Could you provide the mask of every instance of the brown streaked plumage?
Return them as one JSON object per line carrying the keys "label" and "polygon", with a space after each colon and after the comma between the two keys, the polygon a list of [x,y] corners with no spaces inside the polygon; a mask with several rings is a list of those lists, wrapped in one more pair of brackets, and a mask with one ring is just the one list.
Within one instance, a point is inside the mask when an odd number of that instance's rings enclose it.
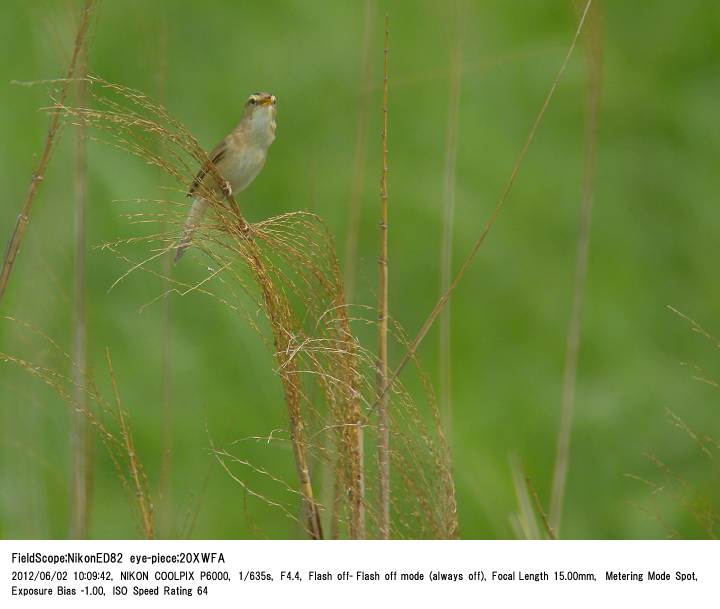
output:
{"label": "brown streaked plumage", "polygon": [[194,199],[181,236],[176,247],[175,263],[179,260],[191,243],[193,235],[207,208],[209,202],[200,194],[208,191],[224,192],[228,194],[241,192],[253,181],[263,167],[267,157],[267,150],[275,139],[276,117],[277,112],[275,96],[269,93],[257,93],[250,96],[245,104],[243,115],[235,129],[218,144],[209,154],[210,162],[214,164],[225,183],[219,184],[207,163],[198,173],[189,187],[187,196]]}

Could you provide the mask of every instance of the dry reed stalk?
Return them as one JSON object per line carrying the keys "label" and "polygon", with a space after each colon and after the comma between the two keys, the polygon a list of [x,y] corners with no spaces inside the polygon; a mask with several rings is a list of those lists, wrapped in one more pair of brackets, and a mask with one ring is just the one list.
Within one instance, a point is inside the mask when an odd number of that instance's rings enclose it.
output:
{"label": "dry reed stalk", "polygon": [[399,375],[412,358],[438,316],[442,312],[457,286],[467,271],[496,221],[518,176],[520,168],[562,77],[565,72],[584,26],[587,14],[592,4],[592,0],[588,0],[579,20],[574,36],[554,80],[532,125],[528,135],[515,162],[509,178],[490,217],[486,222],[479,236],[471,250],[464,260],[447,289],[441,296],[415,337],[410,343],[399,364],[389,377],[385,391],[389,390],[394,384]]}
{"label": "dry reed stalk", "polygon": [[[291,355],[292,350],[287,320],[292,317],[289,304],[281,291],[276,289],[266,268],[250,227],[245,220],[233,195],[227,197],[236,220],[235,224],[228,224],[225,214],[219,214],[228,232],[243,248],[254,277],[261,292],[272,331],[278,369],[283,371],[281,377],[290,426],[290,435],[300,489],[304,502],[305,513],[307,520],[307,533],[313,539],[323,539],[323,534],[319,507],[314,495],[305,441],[305,425],[301,407],[300,379],[295,360]],[[224,179],[213,164],[211,170],[219,184],[224,184]],[[355,520],[356,527],[360,526],[359,520]]]}
{"label": "dry reed stalk", "polygon": [[[354,539],[364,539],[366,535],[365,471],[364,462],[364,441],[362,419],[359,401],[356,397],[351,395],[347,403],[347,412],[344,427],[349,437],[345,442],[348,452],[346,456],[349,466],[349,496],[351,516],[350,537]],[[354,373],[352,369],[344,371],[347,375],[345,381],[349,386],[351,394],[355,392]],[[346,336],[350,337],[348,316],[343,315],[339,321]],[[352,356],[348,339],[340,344]]]}
{"label": "dry reed stalk", "polygon": [[[168,538],[172,507],[170,495],[171,491],[172,447],[172,414],[170,368],[170,341],[171,333],[170,310],[170,299],[166,297],[163,301],[162,320],[161,377],[162,405],[162,414],[161,465],[158,485],[159,511],[159,522],[163,536]],[[167,42],[168,32],[166,16],[163,12],[159,26],[157,56],[158,60],[156,84],[158,92],[158,99],[162,104],[166,96],[167,80]],[[163,293],[167,293],[170,288],[170,277],[172,269],[173,251],[168,249],[163,259],[162,274]],[[162,231],[166,232],[169,228],[167,220],[163,219]],[[160,154],[163,155],[163,140],[159,140]]]}
{"label": "dry reed stalk", "polygon": [[[329,370],[333,377],[340,380],[344,388],[340,399],[341,405],[338,411],[331,415],[331,424],[339,422],[342,428],[340,453],[347,469],[345,485],[347,491],[350,511],[349,528],[349,536],[353,539],[364,539],[366,535],[366,514],[363,419],[360,406],[359,381],[357,373],[353,366],[356,355],[356,347],[350,326],[339,265],[334,254],[335,248],[328,232],[324,240],[326,247],[325,255],[329,258],[325,266],[329,269],[329,280],[320,273],[314,272],[315,278],[328,291],[331,307],[336,316],[335,321],[336,328],[330,331],[330,338],[337,347],[330,360],[321,370]],[[337,400],[332,389],[326,388],[327,401]],[[321,318],[327,311],[318,311],[317,313]],[[301,256],[299,251],[295,250],[294,255]]]}
{"label": "dry reed stalk", "polygon": [[[76,400],[75,371],[68,376],[58,371],[38,365],[14,355],[0,351],[0,362],[13,363],[26,372],[42,381],[54,390],[61,400],[67,404],[73,412],[82,414],[88,422],[90,428],[95,431],[104,446],[127,496],[144,536],[149,538],[153,536],[152,515],[152,505],[147,488],[147,481],[142,464],[135,450],[127,413],[122,409],[112,366],[109,371],[115,394],[115,405],[110,404],[97,389],[94,379],[88,367],[82,386],[85,393],[85,399],[81,402]],[[4,316],[0,319],[17,324],[43,340],[45,350],[60,356],[74,369],[77,365],[68,354],[61,349],[57,343],[48,336],[30,325],[8,316]],[[116,435],[108,425],[105,420],[109,420],[119,429]],[[90,404],[95,405],[92,410]]]}
{"label": "dry reed stalk", "polygon": [[[335,252],[335,245],[329,232],[324,228],[324,234],[320,241],[324,244],[325,250],[324,255],[327,259],[325,266],[330,277],[325,278],[322,273],[314,272],[315,280],[325,287],[330,304],[335,316],[335,327],[329,332],[331,341],[337,346],[335,356],[330,358],[326,366],[334,376],[340,379],[345,388],[341,397],[341,407],[334,413],[330,413],[330,425],[341,423],[344,437],[342,446],[349,478],[347,482],[351,517],[349,529],[350,537],[354,539],[364,539],[367,535],[366,508],[366,487],[364,433],[360,394],[358,388],[360,380],[353,364],[356,357],[356,344],[353,336],[347,311],[347,302],[340,269]],[[333,391],[328,388],[326,392],[326,399],[330,402],[337,399],[333,395]],[[328,312],[318,310],[316,314],[320,318]],[[333,513],[338,498],[333,497]],[[294,255],[300,255],[297,249]],[[333,522],[331,529],[336,528]]]}
{"label": "dry reed stalk", "polygon": [[[191,182],[186,172],[195,173],[196,169],[186,162],[178,153],[190,154],[201,166],[207,164],[217,183],[223,184],[223,179],[209,160],[206,153],[188,131],[161,106],[140,92],[131,90],[94,78],[88,78],[88,82],[99,86],[107,94],[103,97],[95,96],[95,100],[105,105],[109,110],[99,110],[67,107],[57,102],[52,110],[62,113],[72,124],[85,123],[112,133],[117,141],[114,145],[144,158],[184,184]],[[304,425],[300,408],[299,380],[295,365],[289,355],[290,340],[286,322],[291,316],[289,304],[281,291],[275,288],[265,268],[262,257],[249,227],[241,214],[234,196],[227,197],[229,211],[219,199],[213,188],[208,188],[202,194],[210,203],[223,225],[223,229],[242,249],[244,259],[250,269],[259,289],[273,335],[275,358],[279,368],[287,407],[296,466],[308,522],[307,531],[312,538],[322,538],[318,507],[314,498],[304,440]],[[148,140],[149,135],[163,139],[168,150],[162,155],[158,154]],[[147,118],[125,108],[122,103],[131,104],[150,114],[152,118]],[[112,100],[111,94],[119,95],[122,102]],[[156,257],[167,254],[165,247]]]}
{"label": "dry reed stalk", "polygon": [[[347,496],[349,537],[355,537],[353,485],[355,464],[359,462],[355,451],[354,432],[357,428],[354,414],[360,397],[369,407],[377,397],[376,373],[377,357],[353,344],[342,300],[335,300],[327,310],[317,309],[306,314],[310,320],[318,318],[318,325],[331,332],[315,339],[316,334],[305,334],[301,328],[290,328],[295,336],[291,356],[301,374],[309,374],[319,382],[330,407],[331,427],[344,420],[349,422],[341,426],[338,452],[348,471],[338,470],[339,496]],[[391,426],[397,443],[392,452],[393,462],[402,478],[403,486],[407,493],[405,497],[396,496],[394,512],[402,517],[393,526],[395,531],[413,526],[403,513],[419,520],[419,525],[428,527],[427,537],[452,537],[456,530],[452,483],[446,464],[444,450],[437,451],[423,429],[423,421],[415,415],[413,405],[400,402],[393,410],[395,418]],[[304,222],[296,229],[278,230],[284,223],[279,217],[254,225],[251,229],[257,241],[306,272],[316,264],[320,251],[306,253],[299,249],[298,241],[312,243],[328,257],[331,268],[335,268],[332,255],[333,248],[312,235],[312,226]],[[327,283],[321,274],[315,278],[320,284],[312,290],[313,302],[321,290],[329,289],[328,296],[341,297],[339,272],[332,270],[334,286]],[[285,275],[281,285],[292,286],[299,298],[307,291],[297,292],[297,283]],[[368,509],[370,521],[379,529],[380,512]],[[287,218],[310,218],[310,214],[298,213],[286,214]],[[416,441],[401,433],[402,427],[413,431]],[[265,265],[277,272],[278,266],[269,262]],[[396,388],[392,398],[401,399]],[[316,455],[319,446],[309,447]],[[327,318],[334,311],[338,318]],[[410,416],[406,423],[399,418]],[[362,381],[359,386],[354,376]],[[327,268],[323,262],[319,268]],[[357,371],[356,376],[349,367]]]}
{"label": "dry reed stalk", "polygon": [[353,303],[355,283],[357,248],[365,170],[365,160],[367,149],[367,132],[369,113],[371,86],[371,77],[370,46],[375,7],[375,0],[365,0],[363,37],[361,63],[360,89],[358,99],[357,121],[352,178],[344,256],[345,271],[344,276],[344,289],[347,302]]}
{"label": "dry reed stalk", "polygon": [[[226,214],[218,213],[227,232],[241,247],[261,293],[272,331],[277,365],[282,372],[281,378],[288,415],[290,435],[299,483],[305,510],[307,533],[313,539],[323,539],[319,507],[315,499],[306,448],[305,433],[305,424],[301,409],[300,377],[292,353],[288,320],[292,318],[290,306],[285,296],[275,286],[265,267],[261,253],[254,238],[250,227],[245,220],[233,195],[227,197],[235,221],[229,220]],[[224,184],[224,179],[219,173],[216,167],[211,162],[210,170],[219,184]],[[360,523],[359,519],[354,521],[359,532]],[[217,206],[217,198],[212,202]],[[219,208],[215,212],[223,212]]]}
{"label": "dry reed stalk", "polygon": [[586,35],[587,90],[584,140],[585,144],[581,202],[576,249],[576,258],[571,310],[568,326],[561,399],[561,412],[552,485],[550,512],[550,523],[555,531],[559,533],[566,485],[573,414],[581,333],[581,325],[589,252],[595,175],[599,104],[601,91],[602,63],[602,37],[600,8],[597,4],[588,16],[588,27]]}
{"label": "dry reed stalk", "polygon": [[[73,376],[75,384],[75,400],[86,409],[87,401],[84,383],[87,372],[87,335],[85,281],[85,262],[86,238],[85,219],[87,203],[87,184],[85,128],[82,124],[76,127],[75,154],[75,219],[74,223],[75,243],[73,308],[73,358],[76,364],[73,368]],[[72,538],[81,539],[86,537],[89,523],[89,508],[92,467],[91,441],[87,419],[82,412],[75,411],[71,412],[72,480],[70,534]],[[77,60],[77,70],[81,77],[76,83],[75,92],[77,104],[82,107],[86,104],[86,87],[84,79],[86,71],[86,48],[81,45]]]}
{"label": "dry reed stalk", "polygon": [[120,434],[128,459],[129,471],[138,503],[143,533],[147,539],[154,539],[152,504],[148,501],[147,480],[142,466],[138,460],[131,431],[129,425],[126,421],[127,414],[122,406],[109,348],[106,348],[106,359],[112,387],[118,421],[120,428]]}
{"label": "dry reed stalk", "polygon": [[388,409],[389,398],[385,390],[388,373],[388,199],[387,183],[388,163],[388,98],[389,76],[389,18],[386,14],[385,19],[384,39],[382,128],[381,135],[380,219],[379,229],[380,235],[380,254],[378,260],[379,277],[378,300],[378,358],[377,369],[378,411],[378,477],[379,487],[380,537],[388,540],[390,533],[390,475]]}
{"label": "dry reed stalk", "polygon": [[282,304],[277,302],[272,283],[266,273],[254,245],[253,241],[249,239],[251,255],[255,266],[254,271],[261,288],[273,330],[278,367],[284,370],[283,378],[283,387],[290,425],[290,433],[301,492],[304,498],[308,527],[308,532],[313,539],[322,539],[323,537],[318,506],[315,502],[305,446],[304,423],[300,407],[299,379],[295,364],[289,356],[290,344],[286,333],[281,330],[284,326],[281,308]]}
{"label": "dry reed stalk", "polygon": [[[454,3],[455,17],[455,31],[450,60],[451,67],[449,88],[443,200],[443,220],[441,254],[441,277],[440,294],[445,293],[450,285],[452,266],[453,223],[455,200],[455,179],[457,155],[457,142],[462,64],[462,13],[460,4],[458,0]],[[439,381],[440,393],[439,406],[445,434],[450,445],[452,444],[451,342],[450,308],[448,307],[441,313],[439,321]]]}
{"label": "dry reed stalk", "polygon": [[[290,422],[288,443],[292,444],[300,483],[299,492],[309,522],[303,524],[311,536],[320,536],[319,511],[309,473],[316,462],[332,463],[339,489],[336,524],[351,538],[367,537],[379,530],[380,519],[374,483],[366,500],[362,434],[378,395],[376,353],[363,349],[351,332],[351,323],[376,324],[376,319],[351,318],[346,307],[341,276],[332,237],[318,217],[305,212],[288,213],[247,226],[233,198],[223,203],[214,192],[206,194],[214,213],[196,232],[195,249],[211,260],[207,277],[190,285],[171,277],[172,291],[182,295],[195,291],[211,296],[241,314],[271,348],[283,389]],[[398,477],[392,499],[392,536],[445,538],[457,535],[457,513],[449,458],[431,388],[424,384],[434,428],[429,430],[412,397],[398,382],[389,395],[388,426],[392,435],[391,464]],[[138,156],[176,178],[182,189],[208,158],[191,134],[163,108],[139,92],[93,78],[90,90],[100,108],[61,108],[69,123],[84,122],[111,136],[109,144]],[[176,233],[170,235],[152,234],[103,245],[131,266],[119,281],[137,269],[159,276],[149,265],[175,243]],[[139,264],[116,253],[119,245],[155,244],[159,241],[164,245]],[[231,459],[221,451],[215,453],[227,468],[238,466],[262,476],[261,468],[250,467],[246,458]],[[252,492],[241,477],[233,475],[247,494],[292,514],[293,507]],[[156,222],[165,215],[146,212],[132,215],[138,223]],[[257,310],[266,317],[272,337],[265,337],[257,324]],[[168,144],[161,158],[149,138],[161,137]],[[228,296],[214,293],[210,281],[231,292]],[[407,340],[388,329],[388,335],[406,347]],[[322,434],[333,434],[335,446],[318,438]],[[166,213],[167,203],[154,201]],[[242,302],[242,296],[251,298],[248,308]],[[368,475],[377,475],[376,468],[370,466]],[[182,222],[178,216],[176,232]]]}
{"label": "dry reed stalk", "polygon": [[[293,314],[289,303],[282,290],[277,288],[266,268],[251,228],[244,219],[234,198],[231,194],[227,199],[231,207],[233,220],[229,221],[222,209],[215,207],[226,232],[237,244],[236,253],[240,253],[248,264],[260,289],[272,331],[275,357],[281,377],[290,426],[290,434],[299,482],[307,519],[307,531],[312,539],[323,539],[319,507],[314,495],[305,438],[305,423],[301,408],[302,396],[300,377],[291,338]],[[346,401],[347,407],[340,415],[342,441],[347,450],[347,489],[350,508],[349,534],[352,539],[365,538],[364,459],[362,419],[357,400],[354,396],[354,381],[351,374],[345,380],[351,392],[350,398]],[[331,288],[335,291],[334,306],[338,312],[341,333],[346,338],[340,341],[347,350],[351,348],[348,342],[350,331],[338,268],[336,263],[333,268],[335,282]],[[225,183],[213,164],[211,170],[219,184]],[[326,280],[320,276],[321,283]]]}
{"label": "dry reed stalk", "polygon": [[[367,149],[367,129],[369,113],[371,65],[370,58],[370,46],[373,20],[375,11],[375,0],[365,0],[360,86],[358,101],[357,123],[351,189],[345,247],[345,268],[343,288],[345,302],[352,302],[354,297],[358,235],[359,230],[365,169],[365,157]],[[356,509],[358,513],[354,527],[361,537],[365,536],[364,496],[365,492],[364,467],[361,466],[356,473],[359,478],[356,493]],[[331,524],[331,538],[336,538],[338,530],[338,523],[340,500],[338,494],[341,490],[337,478],[333,488],[332,508],[330,512]],[[356,412],[358,423],[355,442],[360,463],[364,464],[364,440],[359,411]]]}
{"label": "dry reed stalk", "polygon": [[[41,156],[33,174],[12,234],[9,241],[0,273],[0,302],[4,296],[15,261],[24,237],[34,199],[39,185],[42,181],[53,152],[60,125],[60,114],[56,112],[51,114],[49,121],[49,126]],[[76,74],[78,59],[87,34],[93,9],[95,4],[95,0],[85,0],[79,26],[75,38],[72,55],[66,78],[61,85],[58,100],[60,106],[64,105],[72,80]]]}
{"label": "dry reed stalk", "polygon": [[537,511],[545,528],[546,533],[550,539],[555,540],[557,539],[556,534],[548,519],[547,515],[543,507],[539,497],[533,485],[529,476],[526,476],[525,480],[530,493],[532,497]]}
{"label": "dry reed stalk", "polygon": [[[299,374],[293,357],[287,321],[291,316],[289,303],[282,293],[276,289],[266,269],[259,249],[249,226],[242,215],[233,195],[226,197],[234,218],[234,222],[217,207],[217,197],[212,193],[206,193],[212,196],[211,201],[228,234],[233,238],[240,247],[260,290],[273,334],[274,354],[278,367],[282,372],[281,379],[288,415],[290,436],[306,518],[306,530],[311,539],[322,539],[323,535],[318,502],[315,501],[305,441],[305,424],[301,409],[301,395]],[[219,184],[224,184],[224,179],[211,162],[210,170]]]}
{"label": "dry reed stalk", "polygon": [[[395,405],[387,411],[395,443],[391,454],[394,471],[398,472],[398,489],[402,488],[404,494],[394,493],[392,501],[395,518],[392,529],[396,536],[413,526],[408,517],[417,518],[424,537],[454,537],[457,529],[454,486],[450,472],[448,456],[430,386],[421,374],[438,436],[439,448],[430,437],[410,398],[397,385],[391,395]],[[340,348],[328,348],[326,339],[298,338],[297,357],[309,358],[330,402],[352,403],[355,391],[360,391],[364,404],[370,407],[377,398],[377,356],[352,343],[349,330],[342,330],[339,338],[331,338],[330,346],[337,344]],[[348,375],[343,362],[348,360],[357,373],[360,384],[351,385],[348,380],[340,381],[341,391],[337,393],[335,380]],[[265,227],[281,224],[276,217],[253,227],[259,238],[270,245]],[[295,246],[284,240],[272,242],[272,249],[304,257]],[[380,511],[368,508],[370,522],[380,529]],[[316,313],[322,320],[332,311],[344,312],[346,307],[340,306]],[[353,445],[347,441],[342,441],[338,452],[346,455]],[[341,294],[338,272],[332,271],[337,286],[330,293]],[[292,232],[308,236],[311,232],[311,226],[303,224],[303,228]],[[342,476],[340,488],[345,490],[353,477]],[[343,328],[347,326],[346,315],[342,314],[336,322]],[[330,421],[342,421],[342,408],[339,414],[330,416]],[[403,337],[396,334],[394,338],[402,345],[406,344]],[[301,217],[309,214],[288,214],[288,217]],[[353,462],[355,458],[343,456],[343,460]],[[334,250],[329,243],[325,251],[330,253]],[[331,260],[330,265],[334,267],[336,263]],[[327,358],[325,363],[319,360]]]}

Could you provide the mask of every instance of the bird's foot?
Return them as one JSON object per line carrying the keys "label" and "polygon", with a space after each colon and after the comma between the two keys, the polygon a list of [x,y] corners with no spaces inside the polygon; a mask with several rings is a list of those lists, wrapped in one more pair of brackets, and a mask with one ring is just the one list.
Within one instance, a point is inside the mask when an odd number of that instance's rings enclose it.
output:
{"label": "bird's foot", "polygon": [[221,187],[223,192],[226,197],[226,198],[230,198],[232,196],[233,192],[232,187],[229,181],[225,180]]}

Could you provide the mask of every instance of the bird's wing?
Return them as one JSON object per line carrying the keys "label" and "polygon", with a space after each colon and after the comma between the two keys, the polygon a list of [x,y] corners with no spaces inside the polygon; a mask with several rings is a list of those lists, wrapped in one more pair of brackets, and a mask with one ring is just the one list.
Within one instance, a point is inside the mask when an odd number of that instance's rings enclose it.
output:
{"label": "bird's wing", "polygon": [[215,165],[219,163],[226,154],[228,150],[228,139],[226,136],[209,154],[210,161],[205,163],[192,182],[187,194],[188,197],[193,196],[200,186],[205,177],[210,170],[210,162]]}

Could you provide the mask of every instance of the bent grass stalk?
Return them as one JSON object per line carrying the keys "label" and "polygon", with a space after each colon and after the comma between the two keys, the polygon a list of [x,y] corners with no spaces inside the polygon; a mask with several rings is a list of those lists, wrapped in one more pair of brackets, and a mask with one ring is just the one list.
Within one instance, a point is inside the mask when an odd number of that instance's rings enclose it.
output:
{"label": "bent grass stalk", "polygon": [[[170,294],[189,295],[194,292],[210,296],[242,316],[271,349],[282,387],[289,421],[287,442],[291,445],[305,514],[303,525],[309,536],[318,538],[323,534],[319,517],[321,508],[311,474],[315,461],[333,464],[340,503],[337,507],[337,522],[351,539],[380,533],[379,499],[371,492],[366,498],[363,430],[378,431],[366,422],[377,396],[377,356],[364,350],[352,334],[351,323],[377,323],[349,314],[333,239],[318,217],[305,212],[288,213],[249,226],[245,221],[234,198],[219,200],[213,188],[201,195],[207,198],[214,213],[199,227],[190,259],[199,255],[209,261],[208,274],[199,281],[187,282],[168,277],[171,288],[152,301],[157,301]],[[392,536],[455,537],[457,529],[454,487],[444,438],[431,390],[427,390],[428,405],[435,428],[427,429],[414,401],[399,382],[387,396],[394,406],[388,409],[388,426],[393,442],[390,458],[398,474],[397,489],[390,501],[395,518]],[[88,109],[53,105],[69,124],[83,123],[98,134],[98,140],[138,157],[176,179],[179,196],[208,157],[192,135],[161,106],[142,93],[95,78],[87,78],[91,99]],[[129,266],[113,287],[138,270],[162,277],[154,267],[174,244],[186,206],[161,200],[136,199],[144,210],[129,216],[133,222],[144,226],[170,218],[171,233],[150,233],[102,245]],[[162,245],[139,263],[119,253],[119,247],[136,247],[145,243]],[[248,469],[245,458],[224,459],[228,468],[242,467],[257,476],[262,468]],[[271,336],[267,338],[257,322],[256,310],[266,319]],[[328,434],[335,439],[329,450],[320,437]],[[161,155],[153,142],[158,137],[166,143]],[[406,346],[404,338],[393,331],[392,338]],[[152,213],[151,205],[159,206],[160,213]],[[216,181],[223,182],[211,164]]]}
{"label": "bent grass stalk", "polygon": [[[228,197],[229,213],[213,193],[204,193],[215,209],[225,232],[234,242],[236,251],[241,253],[257,284],[273,335],[274,355],[281,375],[298,478],[307,518],[307,531],[310,537],[318,539],[322,537],[318,507],[314,496],[304,438],[304,423],[301,411],[298,373],[290,354],[291,333],[286,331],[291,316],[290,305],[282,292],[276,289],[265,267],[262,256],[234,198]],[[152,150],[147,139],[148,135],[163,136],[169,146],[179,148],[204,163],[207,159],[205,152],[177,121],[168,115],[164,109],[139,92],[130,90],[95,79],[87,79],[91,83],[104,88],[105,92],[119,95],[123,101],[136,104],[155,115],[156,121],[123,112],[122,102],[104,96],[101,100],[110,110],[71,109],[57,102],[54,109],[77,124],[89,124],[115,133],[115,145],[148,159],[174,177],[188,184],[187,178],[181,174],[190,167],[174,150],[162,155]],[[354,489],[356,515],[362,499],[356,482]],[[161,125],[162,120],[175,130],[169,132]],[[222,180],[214,166],[210,166],[218,181]]]}
{"label": "bent grass stalk", "polygon": [[[53,153],[60,126],[60,114],[52,113],[49,120],[49,125],[43,149],[38,163],[34,171],[14,229],[9,241],[0,273],[0,302],[3,299],[18,252],[23,241],[35,197]],[[66,78],[60,82],[60,91],[58,97],[58,105],[63,106],[67,97],[70,86],[76,73],[78,60],[87,35],[91,17],[95,4],[95,0],[85,0],[82,15],[76,35],[71,59]]]}
{"label": "bent grass stalk", "polygon": [[[128,499],[133,516],[137,519],[140,532],[147,539],[154,539],[154,513],[144,468],[135,447],[128,414],[122,405],[109,350],[106,351],[106,360],[113,391],[113,403],[105,399],[97,387],[89,368],[85,369],[82,385],[78,386],[75,381],[78,365],[54,340],[29,324],[4,315],[1,320],[16,324],[41,341],[44,348],[62,357],[72,368],[69,376],[12,354],[0,351],[0,362],[11,363],[48,385],[71,410],[85,418],[90,429],[94,430],[105,448]],[[76,399],[78,387],[85,395],[81,402]]]}
{"label": "bent grass stalk", "polygon": [[550,539],[555,540],[557,539],[556,534],[550,523],[547,515],[542,505],[542,503],[533,485],[530,477],[526,475],[525,480],[526,484],[534,502],[535,508],[539,514],[547,535]]}
{"label": "bent grass stalk", "polygon": [[106,360],[110,377],[120,431],[120,435],[125,452],[128,458],[128,469],[138,504],[143,532],[147,539],[152,539],[154,535],[152,506],[149,501],[148,484],[144,470],[138,460],[132,434],[127,420],[127,414],[122,406],[109,348],[106,348]]}
{"label": "bent grass stalk", "polygon": [[479,236],[471,250],[464,260],[447,289],[441,296],[406,351],[398,365],[389,377],[386,387],[386,391],[390,390],[407,364],[411,360],[436,319],[444,309],[457,286],[471,265],[489,233],[493,227],[506,201],[519,174],[520,168],[557,88],[565,72],[582,31],[589,10],[592,4],[592,0],[588,0],[581,15],[573,38],[559,69],[535,119],[513,167],[509,178],[502,192],[490,217],[486,222]]}
{"label": "bent grass stalk", "polygon": [[[229,220],[226,214],[218,213],[224,224],[225,228],[241,247],[260,290],[272,331],[275,351],[275,357],[279,370],[283,371],[281,378],[288,415],[291,439],[299,483],[307,519],[306,528],[308,535],[313,539],[322,539],[323,535],[318,505],[315,500],[305,442],[304,421],[301,410],[300,382],[296,365],[291,356],[290,334],[286,330],[288,320],[291,316],[289,303],[282,293],[276,290],[270,277],[267,272],[249,226],[244,219],[233,196],[229,194],[227,198],[236,222]],[[225,183],[214,165],[210,163],[211,170],[219,184]],[[218,206],[219,202],[214,198],[213,205]]]}

